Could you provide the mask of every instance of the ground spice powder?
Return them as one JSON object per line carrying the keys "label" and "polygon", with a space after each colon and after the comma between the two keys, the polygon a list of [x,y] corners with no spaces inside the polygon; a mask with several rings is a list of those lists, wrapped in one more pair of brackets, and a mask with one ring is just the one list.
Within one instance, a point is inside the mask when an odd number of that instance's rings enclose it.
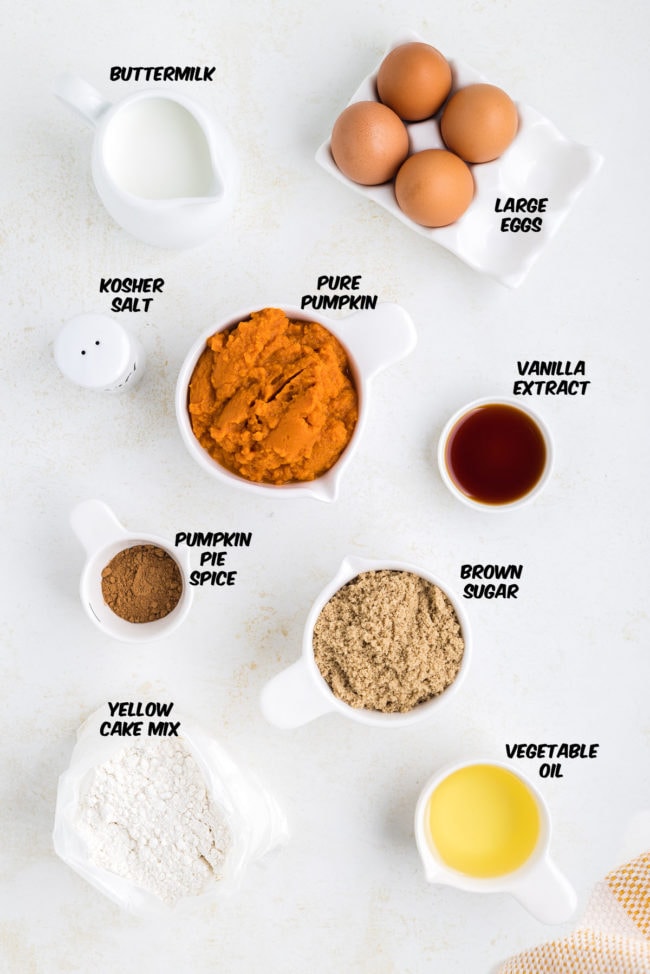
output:
{"label": "ground spice powder", "polygon": [[361,573],[336,592],[320,613],[314,629],[313,644],[315,660],[324,678],[336,696],[352,707],[390,713],[404,713],[442,693],[456,679],[464,652],[464,641],[459,621],[450,600],[440,588],[416,574],[404,571],[379,570]]}
{"label": "ground spice powder", "polygon": [[147,544],[128,547],[119,552],[102,570],[102,592],[105,602],[115,614],[131,623],[147,623],[165,617],[176,607],[182,595],[183,583],[178,563],[165,551],[156,545]]}

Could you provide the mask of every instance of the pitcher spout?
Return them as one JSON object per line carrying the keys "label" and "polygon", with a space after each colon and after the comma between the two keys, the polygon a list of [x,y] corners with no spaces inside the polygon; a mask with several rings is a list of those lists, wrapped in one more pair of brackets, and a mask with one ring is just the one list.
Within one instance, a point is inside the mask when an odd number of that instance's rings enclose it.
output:
{"label": "pitcher spout", "polygon": [[136,92],[111,105],[94,89],[81,79],[68,76],[59,80],[55,88],[57,95],[77,110],[95,126],[92,159],[92,172],[97,191],[108,212],[122,228],[137,238],[154,246],[179,249],[202,244],[215,235],[231,211],[239,187],[239,169],[234,147],[225,128],[199,105],[183,95],[155,89]]}

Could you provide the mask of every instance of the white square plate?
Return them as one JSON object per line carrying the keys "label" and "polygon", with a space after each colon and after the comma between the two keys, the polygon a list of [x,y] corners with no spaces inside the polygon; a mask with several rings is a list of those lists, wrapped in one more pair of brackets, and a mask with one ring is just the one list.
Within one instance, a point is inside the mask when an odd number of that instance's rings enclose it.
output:
{"label": "white square plate", "polygon": [[[548,242],[555,234],[587,182],[600,169],[603,159],[596,151],[565,138],[550,121],[528,105],[516,102],[520,124],[516,138],[503,155],[493,162],[471,166],[476,188],[474,200],[463,216],[451,226],[433,229],[420,226],[405,215],[397,206],[392,182],[377,186],[362,186],[345,177],[333,162],[329,138],[317,149],[316,160],[320,166],[361,195],[375,201],[419,234],[439,243],[476,270],[490,275],[505,285],[514,288],[519,286]],[[495,211],[497,198],[502,202],[511,198],[548,198],[540,232],[501,232],[501,219],[514,214]],[[411,152],[444,147],[438,130],[438,116],[416,123],[407,123]],[[452,70],[452,92],[467,85],[487,81],[480,73],[460,61],[448,59]],[[376,80],[378,65],[376,70],[364,79],[348,104],[365,100],[377,101]],[[423,40],[410,32],[396,40],[386,52],[403,43]],[[535,213],[518,215],[536,217]]]}

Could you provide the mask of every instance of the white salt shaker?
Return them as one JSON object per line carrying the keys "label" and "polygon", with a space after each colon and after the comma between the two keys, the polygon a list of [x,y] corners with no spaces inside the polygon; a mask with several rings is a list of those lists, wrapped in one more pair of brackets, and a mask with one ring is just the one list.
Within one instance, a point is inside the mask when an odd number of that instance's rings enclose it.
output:
{"label": "white salt shaker", "polygon": [[144,352],[138,340],[115,318],[100,314],[88,313],[73,317],[61,329],[54,342],[54,355],[56,363],[63,375],[81,387],[100,391],[119,392],[134,386],[141,376],[144,368]]}

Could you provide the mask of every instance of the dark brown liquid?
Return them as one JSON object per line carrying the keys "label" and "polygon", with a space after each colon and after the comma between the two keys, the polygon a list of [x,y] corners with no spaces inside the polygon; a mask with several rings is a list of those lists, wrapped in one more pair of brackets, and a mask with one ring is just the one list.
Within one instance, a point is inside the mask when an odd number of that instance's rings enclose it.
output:
{"label": "dark brown liquid", "polygon": [[545,440],[539,427],[528,414],[511,405],[495,403],[478,406],[462,417],[452,429],[445,446],[445,462],[450,478],[460,491],[472,500],[486,504],[497,505],[510,503],[520,499],[530,492],[540,479],[544,471],[547,454]]}

